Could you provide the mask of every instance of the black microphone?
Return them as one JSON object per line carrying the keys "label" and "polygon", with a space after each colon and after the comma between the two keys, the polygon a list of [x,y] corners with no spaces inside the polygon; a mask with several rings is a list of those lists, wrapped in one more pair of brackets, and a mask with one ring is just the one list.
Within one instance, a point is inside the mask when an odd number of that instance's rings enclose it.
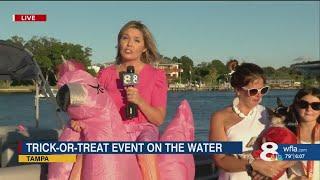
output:
{"label": "black microphone", "polygon": [[[139,75],[135,74],[134,66],[129,66],[127,67],[127,71],[125,74],[124,72],[122,78],[123,82],[123,86],[126,87],[134,87],[138,82],[138,76]],[[128,102],[125,108],[126,116],[127,119],[131,119],[137,117],[138,115],[138,108],[136,104],[129,102]]]}

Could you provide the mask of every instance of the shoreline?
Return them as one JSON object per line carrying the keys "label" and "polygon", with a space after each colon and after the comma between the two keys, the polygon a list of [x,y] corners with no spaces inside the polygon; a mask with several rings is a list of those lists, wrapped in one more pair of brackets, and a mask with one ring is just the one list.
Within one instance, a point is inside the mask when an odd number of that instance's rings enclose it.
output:
{"label": "shoreline", "polygon": [[35,91],[34,88],[9,88],[1,89],[0,87],[0,93],[31,93]]}
{"label": "shoreline", "polygon": [[[234,91],[233,89],[225,88],[227,89],[221,88],[216,88],[218,89],[212,88],[169,88],[168,90],[169,92],[173,92],[190,91],[196,91],[200,92],[207,91],[217,91],[221,92],[226,91]],[[271,86],[271,90],[298,90],[302,88],[298,88],[292,87],[288,88],[272,87]]]}

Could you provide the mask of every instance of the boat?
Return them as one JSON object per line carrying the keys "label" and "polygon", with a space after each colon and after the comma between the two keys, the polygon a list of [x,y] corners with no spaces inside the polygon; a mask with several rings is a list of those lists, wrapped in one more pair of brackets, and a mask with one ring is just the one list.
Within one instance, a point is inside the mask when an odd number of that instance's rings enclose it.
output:
{"label": "boat", "polygon": [[[0,179],[16,180],[21,179],[27,180],[46,179],[46,164],[22,164],[18,163],[18,151],[17,149],[19,141],[28,141],[51,140],[57,140],[61,132],[65,122],[59,114],[59,109],[52,91],[48,83],[44,77],[39,66],[34,58],[33,54],[29,50],[6,41],[0,40],[0,80],[32,80],[35,85],[34,100],[35,104],[35,123],[34,127],[24,127],[24,131],[19,130],[19,127],[15,126],[0,126]],[[57,111],[57,128],[47,129],[39,128],[40,119],[39,118],[39,107],[40,91],[47,93],[46,99],[53,104]],[[19,107],[16,107],[16,111],[19,112]]]}

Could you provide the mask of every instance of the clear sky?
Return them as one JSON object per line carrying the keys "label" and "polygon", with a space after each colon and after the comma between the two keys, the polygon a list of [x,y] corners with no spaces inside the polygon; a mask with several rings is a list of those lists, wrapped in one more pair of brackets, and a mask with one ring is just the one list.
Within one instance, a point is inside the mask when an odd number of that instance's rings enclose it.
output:
{"label": "clear sky", "polygon": [[[0,39],[8,39],[12,36],[17,35],[29,40],[33,36],[46,36],[55,38],[63,42],[77,43],[93,49],[92,62],[106,62],[114,59],[117,34],[122,26],[129,20],[140,20],[150,28],[157,42],[160,53],[169,57],[186,55],[193,59],[195,63],[206,62],[216,59],[221,59],[224,63],[231,58],[237,58],[241,61],[253,62],[261,66],[272,66],[276,68],[293,64],[298,57],[304,57],[314,60],[320,60],[319,47],[320,42],[319,31],[319,13],[320,5],[319,1],[297,2],[275,2],[271,1],[261,2],[216,2],[212,1],[198,2],[165,2],[147,1],[111,2],[106,1],[98,2],[81,1],[75,2],[57,1],[55,2],[0,2]],[[12,14],[41,14],[47,14],[47,21],[43,23],[22,23],[12,22]]]}

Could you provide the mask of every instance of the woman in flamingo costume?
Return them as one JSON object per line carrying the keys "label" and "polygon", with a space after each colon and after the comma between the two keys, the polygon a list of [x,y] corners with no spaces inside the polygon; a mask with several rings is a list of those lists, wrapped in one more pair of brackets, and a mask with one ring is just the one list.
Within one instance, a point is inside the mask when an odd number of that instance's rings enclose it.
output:
{"label": "woman in flamingo costume", "polygon": [[[110,140],[137,141],[158,141],[159,139],[163,141],[194,141],[194,131],[192,113],[187,102],[183,101],[179,107],[175,117],[160,139],[157,125],[161,125],[164,120],[166,112],[167,88],[166,77],[164,71],[155,68],[149,63],[153,63],[160,58],[150,31],[143,24],[137,21],[129,21],[120,31],[118,37],[118,46],[117,63],[100,71],[97,79],[92,77],[88,81],[90,75],[82,70],[76,70],[72,72],[66,72],[59,81],[59,85],[62,89],[67,89],[63,96],[68,97],[68,90],[70,95],[70,105],[61,103],[62,106],[66,106],[71,119],[71,124],[72,128],[67,127],[59,140],[72,140],[69,135],[72,133],[77,133],[76,140],[97,140],[106,141]],[[110,155],[116,157],[110,160],[109,155],[85,155],[79,159],[82,169],[80,174],[82,179],[150,179],[154,180],[159,179],[194,179],[194,166],[193,157],[190,153],[189,155],[130,155],[124,156],[121,160],[119,155]],[[127,66],[134,66],[136,72],[139,76],[139,84],[135,87],[124,88],[120,79],[120,73],[126,70]],[[51,165],[49,169],[49,178],[54,179],[54,175],[58,168],[67,176],[55,179],[66,179],[75,177],[73,172],[80,172],[76,162],[75,166],[71,165],[67,169],[61,165]],[[138,116],[131,119],[125,117],[124,107],[128,102],[136,104],[138,108]],[[77,111],[82,112],[83,116]],[[102,161],[99,166],[99,161]]]}
{"label": "woman in flamingo costume", "polygon": [[[82,132],[75,131],[68,125],[63,131],[59,139],[61,141],[131,141],[131,138],[126,131],[126,128],[119,113],[115,111],[116,107],[112,99],[109,95],[98,83],[97,79],[93,77],[82,69],[70,68],[74,70],[65,72],[58,82],[59,90],[57,96],[57,100],[60,107],[67,112],[71,119],[77,121],[81,124]],[[49,166],[49,179],[77,179],[79,175],[84,179],[113,179],[117,180],[126,179],[144,179],[139,167],[147,165],[143,162],[139,164],[135,155],[129,154],[116,155],[110,154],[89,154],[83,156],[80,165],[80,170],[75,167],[77,163],[51,163]],[[158,163],[156,167],[160,173],[158,179],[177,179],[190,180],[194,178],[194,162],[192,154],[174,155],[170,154],[166,155],[157,155]],[[173,119],[164,132],[159,140],[164,141],[194,141],[194,131],[193,116],[188,103],[185,99],[181,103]],[[74,66],[72,61],[68,61],[63,65]]]}

